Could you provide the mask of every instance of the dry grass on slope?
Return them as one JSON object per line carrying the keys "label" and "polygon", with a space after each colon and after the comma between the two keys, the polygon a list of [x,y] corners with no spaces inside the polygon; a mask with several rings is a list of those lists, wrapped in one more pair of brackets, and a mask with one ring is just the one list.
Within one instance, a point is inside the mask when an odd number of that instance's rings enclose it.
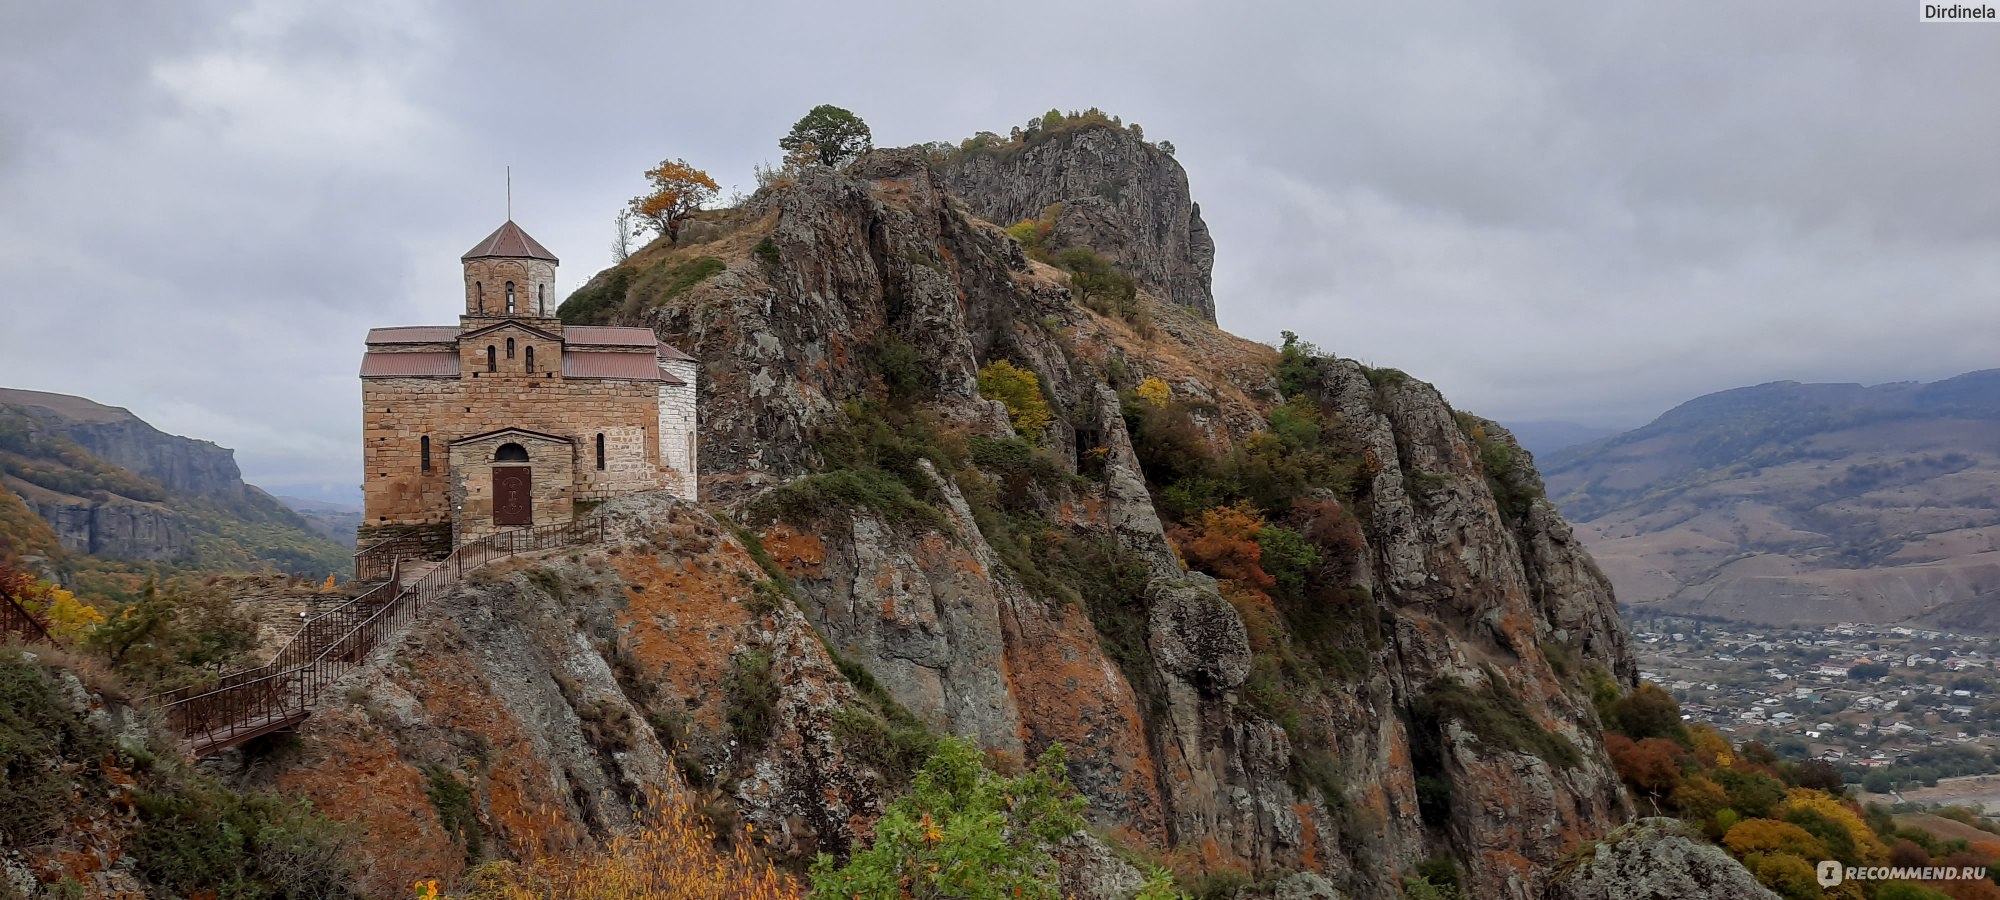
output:
{"label": "dry grass on slope", "polygon": [[[500,861],[483,865],[468,873],[466,897],[476,900],[598,900],[602,898],[629,898],[633,900],[792,900],[804,895],[793,877],[777,870],[752,847],[759,842],[753,830],[737,837],[732,850],[718,850],[713,831],[681,801],[667,801],[637,830],[614,838],[600,850],[538,860],[528,865]],[[435,882],[418,885],[418,897],[435,897]]]}

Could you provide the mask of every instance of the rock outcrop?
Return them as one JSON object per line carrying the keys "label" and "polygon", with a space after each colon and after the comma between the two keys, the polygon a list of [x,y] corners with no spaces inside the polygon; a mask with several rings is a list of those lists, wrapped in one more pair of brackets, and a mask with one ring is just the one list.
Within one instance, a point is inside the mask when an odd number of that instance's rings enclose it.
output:
{"label": "rock outcrop", "polygon": [[1051,249],[1084,245],[1109,258],[1161,298],[1187,308],[1211,323],[1216,317],[1211,283],[1215,246],[1191,196],[1185,171],[1170,153],[1122,127],[1106,123],[1085,125],[1031,138],[1020,144],[968,150],[954,155],[940,167],[946,188],[977,216],[1002,225],[1040,217],[1059,205],[1048,243]]}
{"label": "rock outcrop", "polygon": [[[120,561],[188,563],[209,568],[243,570],[275,566],[289,572],[319,576],[346,566],[340,546],[315,534],[306,520],[263,491],[243,482],[232,451],[205,441],[165,434],[123,409],[105,406],[79,397],[0,388],[0,488],[16,495],[47,524],[66,553]],[[18,525],[0,521],[0,542],[33,546]]]}
{"label": "rock outcrop", "polygon": [[31,416],[100,459],[158,483],[170,490],[233,504],[242,502],[249,491],[262,492],[244,483],[232,452],[211,442],[162,433],[125,409],[105,406],[80,397],[25,390],[0,388],[0,404]]}
{"label": "rock outcrop", "polygon": [[[969,214],[928,154],[883,150],[839,170],[799,171],[635,256],[579,291],[625,324],[643,323],[703,361],[703,509],[649,496],[609,502],[613,542],[484,568],[314,713],[295,756],[256,771],[332,815],[359,823],[382,885],[459,874],[470,856],[526,858],[623,828],[648,790],[692,790],[718,819],[749,821],[780,855],[843,854],[906,780],[932,733],[962,735],[1005,770],[1060,744],[1099,833],[1210,872],[1236,871],[1284,897],[1392,897],[1425,860],[1455,860],[1468,896],[1538,899],[1563,861],[1632,816],[1603,745],[1585,674],[1632,684],[1636,669],[1606,582],[1541,492],[1525,452],[1498,425],[1454,411],[1432,387],[1393,370],[1257,344],[1216,330],[1201,309],[1142,291],[1146,317],[1107,318],[1073,301],[1068,275],[1033,260],[998,226]],[[1226,502],[1188,499],[1206,483],[1172,467],[1228,459],[1234,476],[1267,487],[1256,509],[1314,548],[1288,592],[1211,564],[1197,572],[1194,527]],[[1083,838],[1062,848],[1065,884],[1086,896],[1126,897],[1140,879],[1108,849]],[[1034,374],[1047,417],[1023,416],[981,393],[980,374],[1001,360]],[[463,786],[486,842],[474,849],[425,795],[435,783]],[[694,260],[717,273],[692,284],[675,274]],[[1167,210],[1173,196],[1131,202]]]}
{"label": "rock outcrop", "polygon": [[[1539,489],[1519,447],[1498,426],[1455,413],[1432,387],[1398,373],[1325,358],[1312,364],[1328,440],[1347,448],[1359,474],[1352,494],[1321,493],[1327,523],[1354,535],[1325,570],[1348,599],[1317,612],[1289,613],[1188,570],[1174,550],[1128,427],[1130,386],[1157,379],[1215,452],[1264,445],[1280,392],[1273,349],[1216,331],[1197,310],[1147,295],[1152,325],[1143,331],[1073,303],[1064,274],[1029,259],[998,226],[967,215],[953,197],[958,175],[910,151],[872,153],[842,172],[812,170],[629,260],[613,303],[704,361],[705,497],[719,498],[750,528],[793,585],[802,615],[836,653],[922,720],[1015,760],[1062,742],[1095,821],[1143,845],[1184,848],[1210,865],[1279,878],[1298,871],[1355,896],[1387,896],[1418,862],[1441,853],[1462,861],[1468,886],[1480,896],[1533,898],[1563,854],[1630,818],[1630,807],[1602,749],[1582,670],[1595,666],[1629,685],[1636,671],[1606,583]],[[998,447],[1015,437],[1001,406],[979,396],[976,373],[1000,358],[1035,372],[1056,421],[1027,439],[1056,474],[1040,477],[1000,461],[945,470],[878,418],[886,390],[946,443]],[[1075,594],[1033,567],[1034,541],[1059,541],[1080,555]],[[668,292],[649,274],[704,255],[723,261],[724,271],[690,288]],[[1473,706],[1500,708],[1513,724],[1481,735]],[[1083,153],[1099,139],[1087,131],[1049,152]],[[907,487],[872,489],[865,478],[901,478]]]}
{"label": "rock outcrop", "polygon": [[1648,818],[1620,827],[1584,849],[1557,872],[1544,895],[1549,900],[1773,900],[1779,896],[1766,888],[1742,864],[1679,821],[1665,818]]}
{"label": "rock outcrop", "polygon": [[24,498],[29,508],[49,525],[64,550],[108,559],[165,562],[184,560],[193,556],[194,546],[184,517],[159,504],[138,502],[108,494],[93,498],[76,497],[40,490],[25,482],[0,483]]}

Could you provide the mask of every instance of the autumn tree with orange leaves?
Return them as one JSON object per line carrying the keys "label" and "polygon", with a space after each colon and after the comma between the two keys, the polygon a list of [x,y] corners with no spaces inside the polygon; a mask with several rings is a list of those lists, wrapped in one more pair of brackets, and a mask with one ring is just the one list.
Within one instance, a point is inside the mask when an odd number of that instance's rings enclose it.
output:
{"label": "autumn tree with orange leaves", "polygon": [[653,188],[650,193],[636,197],[629,204],[632,213],[640,219],[644,227],[668,238],[670,243],[677,243],[678,232],[686,218],[716,198],[719,188],[716,182],[706,173],[689,165],[684,159],[665,160],[644,174]]}

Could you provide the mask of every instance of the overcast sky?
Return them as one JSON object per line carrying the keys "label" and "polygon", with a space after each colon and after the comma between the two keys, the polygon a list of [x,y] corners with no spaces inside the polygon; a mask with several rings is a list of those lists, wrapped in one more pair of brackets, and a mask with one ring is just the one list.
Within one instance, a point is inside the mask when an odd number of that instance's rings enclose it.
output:
{"label": "overcast sky", "polygon": [[1457,405],[1500,419],[1636,424],[1699,393],[1771,380],[1924,381],[2000,364],[2000,25],[1919,24],[1917,2],[1361,3],[1040,3],[590,3],[4,0],[0,8],[0,385],[73,393],[130,409],[160,428],[233,446],[249,479],[283,493],[358,492],[358,360],[366,327],[455,321],[460,254],[503,219],[502,166],[514,166],[514,218],[561,257],[565,293],[609,263],[610,217],[662,156],[683,157],[745,191],[791,121],[818,102],[854,109],[886,146],[1001,131],[1049,108],[1102,107],[1175,144],[1218,246],[1215,292],[1223,327],[1267,342],[1287,327],[1343,355],[1401,368],[1439,385]]}

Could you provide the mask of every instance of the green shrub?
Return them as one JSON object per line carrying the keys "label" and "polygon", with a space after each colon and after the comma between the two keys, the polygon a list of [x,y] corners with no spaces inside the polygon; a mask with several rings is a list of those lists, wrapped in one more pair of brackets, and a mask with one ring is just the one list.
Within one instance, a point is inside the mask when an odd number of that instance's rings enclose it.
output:
{"label": "green shrub", "polygon": [[750,751],[760,749],[767,742],[775,717],[780,691],[773,675],[773,658],[768,652],[749,650],[735,654],[725,687],[727,701],[726,720],[736,741]]}
{"label": "green shrub", "polygon": [[869,764],[892,785],[906,785],[936,749],[940,738],[912,716],[889,719],[864,710],[848,707],[837,711],[833,721],[834,733],[852,754]]}
{"label": "green shrub", "polygon": [[1322,362],[1325,358],[1313,343],[1300,341],[1294,332],[1283,331],[1276,377],[1281,393],[1288,398],[1316,394],[1320,390]]}
{"label": "green shrub", "polygon": [[[13,649],[0,648],[0,776],[0,832],[12,846],[35,846],[60,832],[71,804],[71,779],[98,788],[105,785],[101,762],[110,746],[102,733],[87,722],[58,690],[48,674]],[[76,772],[66,772],[63,762],[75,762]]]}
{"label": "green shrub", "polygon": [[1101,314],[1132,321],[1139,312],[1136,283],[1130,276],[1119,270],[1107,259],[1086,247],[1070,247],[1056,254],[1055,263],[1070,273],[1072,287],[1085,306]]}
{"label": "green shrub", "polygon": [[762,262],[772,266],[778,265],[781,258],[779,249],[771,238],[767,236],[761,240],[753,249],[753,255]]}
{"label": "green shrub", "polygon": [[991,900],[1006,898],[1059,898],[1054,860],[1047,849],[1084,826],[1080,814],[1087,804],[1068,781],[1062,747],[1052,747],[1028,773],[1002,778],[983,767],[977,749],[961,739],[943,739],[913,782],[910,792],[890,803],[875,827],[871,841],[842,864],[823,853],[812,867],[813,893],[837,897],[925,896]]}
{"label": "green shrub", "polygon": [[1569,739],[1546,729],[1533,719],[1518,696],[1494,673],[1477,691],[1452,678],[1440,678],[1431,683],[1417,705],[1418,714],[1436,728],[1455,720],[1485,744],[1501,749],[1538,756],[1553,766],[1575,768],[1582,764],[1582,755]]}
{"label": "green shrub", "polygon": [[1281,592],[1292,597],[1304,596],[1308,574],[1321,562],[1317,550],[1299,532],[1283,526],[1268,525],[1257,531],[1256,540],[1261,552],[1261,567],[1275,579]]}
{"label": "green shrub", "polygon": [[635,275],[635,269],[621,264],[599,279],[594,279],[574,292],[557,307],[557,317],[566,325],[602,324],[610,320],[610,315],[624,306]]}
{"label": "green shrub", "polygon": [[447,834],[463,846],[467,865],[476,864],[483,853],[483,829],[477,813],[475,797],[470,787],[442,766],[426,766],[424,770],[427,780],[426,793]]}
{"label": "green shrub", "polygon": [[1001,402],[1005,407],[1016,432],[1031,442],[1039,444],[1044,431],[1054,419],[1036,373],[1030,369],[1016,366],[1005,360],[998,360],[981,369],[977,376],[978,390],[983,397]]}
{"label": "green shrub", "polygon": [[949,523],[943,514],[914,497],[907,486],[890,473],[877,469],[839,469],[804,476],[768,491],[751,503],[750,510],[767,517],[797,522],[808,522],[838,510],[869,509],[882,515],[893,523],[939,531],[949,531]]}
{"label": "green shrub", "polygon": [[921,353],[894,329],[884,329],[871,341],[868,353],[869,363],[881,378],[892,403],[906,404],[928,393],[931,387],[931,373]]}
{"label": "green shrub", "polygon": [[240,794],[217,786],[192,783],[158,791],[141,789],[132,796],[142,826],[127,845],[141,875],[152,885],[182,896],[204,895],[247,900],[351,897],[354,875],[344,858],[347,833],[311,811],[310,805],[263,794]]}
{"label": "green shrub", "polygon": [[763,616],[779,611],[789,597],[788,591],[776,581],[766,578],[757,581],[753,587],[752,595],[745,603],[746,608],[754,615]]}
{"label": "green shrub", "polygon": [[1433,775],[1421,775],[1416,778],[1415,785],[1421,819],[1429,826],[1441,827],[1449,823],[1451,813],[1453,792],[1448,779]]}
{"label": "green shrub", "polygon": [[655,305],[679,296],[710,277],[726,270],[726,262],[710,255],[687,260],[666,269],[664,273],[664,283],[654,301]]}

